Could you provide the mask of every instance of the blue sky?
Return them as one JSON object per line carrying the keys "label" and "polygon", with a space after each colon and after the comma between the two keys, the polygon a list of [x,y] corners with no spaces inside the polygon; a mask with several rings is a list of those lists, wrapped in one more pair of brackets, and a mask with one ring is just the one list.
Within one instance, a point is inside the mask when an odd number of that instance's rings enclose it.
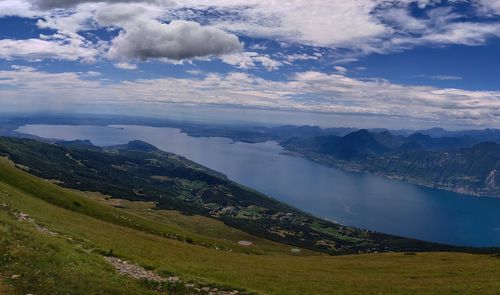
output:
{"label": "blue sky", "polygon": [[125,114],[161,117],[174,117],[184,113],[190,118],[206,118],[211,120],[250,121],[274,123],[317,124],[329,126],[384,127],[413,128],[439,126],[454,128],[500,127],[500,0],[333,0],[329,1],[197,0],[98,1],[94,0],[0,0],[0,107],[5,112],[67,112]]}

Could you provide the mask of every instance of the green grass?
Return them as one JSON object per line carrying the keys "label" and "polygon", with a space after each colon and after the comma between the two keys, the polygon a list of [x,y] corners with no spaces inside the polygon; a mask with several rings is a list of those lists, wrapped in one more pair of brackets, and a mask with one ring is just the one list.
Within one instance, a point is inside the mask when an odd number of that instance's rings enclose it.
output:
{"label": "green grass", "polygon": [[[0,163],[0,203],[5,202],[12,208],[28,214],[41,224],[60,235],[52,236],[38,232],[30,223],[18,221],[4,210],[0,210],[0,262],[0,277],[4,278],[4,286],[12,285],[15,294],[148,294],[153,292],[140,283],[117,274],[98,253],[112,249],[114,254],[150,268],[159,273],[173,273],[183,278],[238,287],[262,294],[492,294],[500,293],[500,259],[491,256],[455,253],[420,253],[416,255],[406,255],[402,253],[338,256],[334,257],[305,250],[300,257],[289,252],[290,246],[266,241],[232,229],[217,221],[197,216],[186,216],[170,211],[148,211],[148,203],[124,203],[124,209],[114,208],[97,196],[89,197],[83,194],[65,189],[34,177],[13,167],[4,159]],[[223,243],[231,247],[232,251],[220,250],[167,237],[174,233],[195,238],[198,242]],[[254,240],[253,253],[244,253],[249,249],[235,245],[238,239]],[[8,279],[14,274],[21,274],[18,280]]]}
{"label": "green grass", "polygon": [[[4,289],[0,285],[0,294],[7,294],[7,290],[22,294],[32,293],[39,294],[155,294],[146,289],[138,282],[117,274],[113,270],[101,257],[86,250],[77,243],[72,243],[64,239],[52,237],[35,231],[27,224],[18,222],[4,211],[0,211],[0,267],[2,274],[6,279],[2,282]],[[7,289],[8,284],[13,285],[14,288]],[[11,278],[17,275],[21,276],[15,280]]]}

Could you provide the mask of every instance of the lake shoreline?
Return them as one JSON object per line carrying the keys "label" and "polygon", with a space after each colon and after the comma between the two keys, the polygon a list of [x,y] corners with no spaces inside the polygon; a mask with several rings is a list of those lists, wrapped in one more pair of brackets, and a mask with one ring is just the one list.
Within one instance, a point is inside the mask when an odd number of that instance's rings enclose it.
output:
{"label": "lake shoreline", "polygon": [[[371,170],[360,168],[362,167],[357,168],[353,165],[346,164],[341,161],[335,162],[334,160],[330,161],[326,161],[317,159],[317,158],[305,155],[301,156],[311,161],[319,164],[328,167],[341,170],[345,172],[354,173],[359,173],[368,174],[376,176],[380,176],[385,178],[415,185],[423,187],[428,188],[451,192],[467,197],[487,198],[494,199],[500,199],[500,196],[494,196],[480,193],[473,190],[470,190],[464,187],[452,187],[442,184],[438,184],[426,182],[426,181],[408,177],[400,177],[400,176],[370,171]],[[283,153],[284,155],[288,155],[287,153]]]}

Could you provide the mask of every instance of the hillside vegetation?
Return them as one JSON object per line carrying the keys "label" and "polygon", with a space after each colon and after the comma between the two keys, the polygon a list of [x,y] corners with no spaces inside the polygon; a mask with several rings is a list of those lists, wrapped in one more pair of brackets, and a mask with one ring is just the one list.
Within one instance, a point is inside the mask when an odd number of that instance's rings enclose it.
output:
{"label": "hillside vegetation", "polygon": [[[219,290],[238,290],[242,293],[279,294],[349,294],[468,293],[497,294],[500,290],[500,259],[494,256],[453,253],[405,253],[329,256],[304,250],[299,254],[289,251],[289,246],[265,241],[231,229],[220,223],[203,222],[202,217],[184,216],[178,222],[173,212],[156,212],[148,218],[148,204],[123,201],[118,208],[110,205],[104,196],[72,191],[35,177],[15,167],[7,160],[0,160],[0,277],[5,290],[14,294],[158,294],[158,284],[133,279],[116,271],[105,259],[105,255],[118,256],[162,276],[175,276],[185,282],[193,282],[201,286],[217,286]],[[184,228],[180,235],[192,235],[207,240],[207,245],[194,244],[163,234],[169,232],[175,235],[178,226]],[[247,253],[233,239],[244,238],[254,242],[255,253]],[[223,241],[226,231],[229,238],[225,241],[233,249],[217,249],[209,245],[208,241]],[[186,292],[185,285],[170,284],[162,289],[173,294]],[[212,233],[205,236],[203,228]]]}

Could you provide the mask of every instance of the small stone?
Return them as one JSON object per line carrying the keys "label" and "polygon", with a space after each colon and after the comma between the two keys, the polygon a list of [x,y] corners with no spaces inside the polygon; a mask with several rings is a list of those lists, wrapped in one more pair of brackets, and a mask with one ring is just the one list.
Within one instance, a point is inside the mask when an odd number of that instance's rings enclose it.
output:
{"label": "small stone", "polygon": [[15,274],[17,275],[13,275],[12,274],[11,279],[15,280],[20,278],[22,276]]}

